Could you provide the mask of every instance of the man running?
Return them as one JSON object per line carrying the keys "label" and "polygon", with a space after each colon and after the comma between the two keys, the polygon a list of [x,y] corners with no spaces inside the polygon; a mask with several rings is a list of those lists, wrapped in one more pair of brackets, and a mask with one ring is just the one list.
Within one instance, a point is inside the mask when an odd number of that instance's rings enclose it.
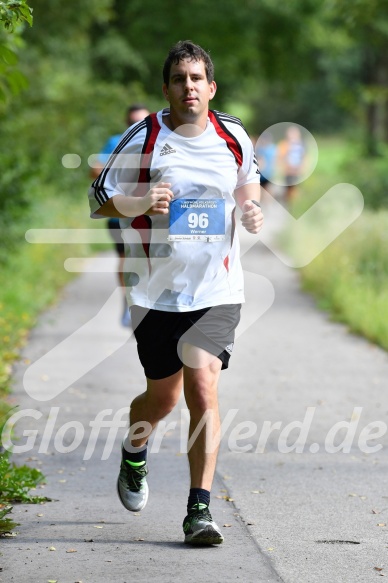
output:
{"label": "man running", "polygon": [[93,184],[89,194],[92,217],[111,216],[120,217],[124,241],[128,251],[127,269],[125,274],[128,297],[139,355],[146,377],[146,390],[132,401],[130,412],[130,428],[123,442],[121,466],[117,486],[121,503],[130,511],[142,511],[148,500],[147,472],[147,441],[157,423],[174,408],[183,389],[190,416],[189,439],[197,428],[201,427],[188,454],[191,483],[183,529],[186,544],[218,544],[223,542],[223,535],[209,512],[210,494],[218,451],[217,433],[220,427],[217,388],[221,369],[227,369],[233,346],[235,329],[239,321],[241,304],[244,300],[243,279],[235,221],[236,202],[242,210],[241,224],[251,233],[258,233],[264,223],[259,201],[259,174],[251,141],[239,119],[221,112],[209,110],[209,103],[216,93],[213,63],[205,50],[189,41],[180,41],[170,50],[163,68],[163,93],[170,107],[149,116],[128,130],[100,176]]}

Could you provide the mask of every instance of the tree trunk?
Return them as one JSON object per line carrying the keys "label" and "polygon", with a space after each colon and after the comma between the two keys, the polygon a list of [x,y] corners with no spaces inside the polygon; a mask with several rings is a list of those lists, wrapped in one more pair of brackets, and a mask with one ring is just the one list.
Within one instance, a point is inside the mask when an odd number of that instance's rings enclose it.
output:
{"label": "tree trunk", "polygon": [[378,156],[378,104],[374,102],[366,104],[366,152],[368,156]]}

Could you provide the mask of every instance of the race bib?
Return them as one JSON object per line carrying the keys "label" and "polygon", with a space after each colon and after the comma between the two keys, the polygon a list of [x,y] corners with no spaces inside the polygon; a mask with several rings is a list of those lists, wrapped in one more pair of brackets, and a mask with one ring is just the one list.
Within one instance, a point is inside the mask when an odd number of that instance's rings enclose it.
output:
{"label": "race bib", "polygon": [[214,199],[181,199],[173,200],[170,204],[170,209],[169,232],[168,240],[173,241],[204,241],[208,242],[217,241],[221,241],[225,239],[225,200],[220,198]]}

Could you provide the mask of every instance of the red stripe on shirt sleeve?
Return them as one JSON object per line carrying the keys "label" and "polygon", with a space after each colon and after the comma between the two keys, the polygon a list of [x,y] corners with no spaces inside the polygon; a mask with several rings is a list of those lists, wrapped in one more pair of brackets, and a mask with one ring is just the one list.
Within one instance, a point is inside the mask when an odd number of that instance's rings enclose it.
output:
{"label": "red stripe on shirt sleeve", "polygon": [[213,111],[209,110],[208,115],[210,120],[213,124],[218,135],[226,142],[228,149],[232,152],[239,167],[241,167],[243,163],[241,146],[235,137],[228,131],[226,127],[218,118]]}
{"label": "red stripe on shirt sleeve", "polygon": [[139,182],[143,183],[146,182],[150,183],[149,169],[152,156],[150,154],[153,152],[157,137],[161,129],[157,119],[157,114],[153,112],[146,121],[147,123],[147,132],[145,140],[143,146],[142,151],[140,172],[139,177]]}
{"label": "red stripe on shirt sleeve", "polygon": [[134,218],[131,224],[132,228],[138,231],[141,239],[143,248],[147,259],[149,269],[149,273],[151,273],[150,251],[150,247],[152,230],[152,222],[151,218],[147,215],[141,215],[135,218]]}

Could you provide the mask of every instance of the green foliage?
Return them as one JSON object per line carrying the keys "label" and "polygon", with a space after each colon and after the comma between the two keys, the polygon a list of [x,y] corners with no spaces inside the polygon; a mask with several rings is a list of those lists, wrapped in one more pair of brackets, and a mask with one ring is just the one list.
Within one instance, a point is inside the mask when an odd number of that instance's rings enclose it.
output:
{"label": "green foliage", "polygon": [[[363,335],[388,350],[388,210],[381,210],[375,213],[365,209],[361,216],[309,264],[301,270],[303,286],[316,297],[320,307],[329,311],[335,319],[347,324],[351,330]],[[304,183],[300,196],[293,209],[293,214],[298,217],[309,208],[324,191],[338,182],[350,182],[360,187],[356,180],[352,180],[351,175],[344,174],[344,160],[349,156],[350,144],[342,143],[338,140],[318,139],[320,160],[313,177]],[[304,230],[296,229],[288,234],[288,238],[281,243],[288,252],[311,246],[315,235],[314,224]],[[365,198],[366,193],[361,189]]]}
{"label": "green foliage", "polygon": [[6,0],[0,2],[0,22],[7,31],[13,32],[17,24],[26,21],[31,27],[33,21],[32,12],[32,8],[28,6],[26,0]]}
{"label": "green foliage", "polygon": [[388,147],[381,148],[379,157],[371,157],[359,154],[353,154],[348,161],[343,164],[342,169],[347,181],[353,183],[360,189],[363,194],[366,207],[373,209],[388,208],[388,174],[387,170],[388,158]]}
{"label": "green foliage", "polygon": [[22,73],[18,67],[19,63],[19,58],[17,54],[17,46],[19,40],[15,34],[12,38],[7,37],[0,29],[0,102],[7,103],[11,97],[16,95],[26,88],[28,84],[26,76]]}
{"label": "green foliage", "polygon": [[0,537],[10,533],[15,528],[20,524],[13,521],[13,520],[9,518],[5,518],[7,514],[12,511],[12,506],[8,505],[0,505]]}
{"label": "green foliage", "polygon": [[10,461],[10,452],[5,450],[0,453],[0,536],[10,533],[18,524],[8,517],[5,517],[13,510],[9,502],[30,503],[40,503],[50,500],[46,497],[38,496],[31,496],[29,492],[43,482],[45,478],[39,470],[26,465],[18,466]]}
{"label": "green foliage", "polygon": [[330,311],[335,319],[347,324],[352,331],[359,333],[388,350],[388,254],[387,250],[388,214],[386,210],[373,213],[364,211],[362,217],[308,266],[303,269],[303,279],[305,288],[313,293],[318,299],[320,306]]}
{"label": "green foliage", "polygon": [[[79,244],[70,246],[37,244],[27,244],[24,239],[24,244],[20,244],[17,249],[12,252],[2,268],[2,285],[0,289],[0,393],[5,392],[9,385],[11,367],[27,337],[28,332],[35,322],[40,311],[55,300],[59,289],[74,276],[64,269],[63,264],[69,253],[79,256],[86,256],[91,252],[88,246]],[[24,232],[29,228],[87,228],[90,224],[86,196],[80,198],[79,202],[74,201],[70,210],[65,199],[56,197],[55,189],[46,187],[42,195],[43,200],[35,204],[27,219],[18,224]],[[84,178],[80,192],[85,194],[87,182]]]}
{"label": "green foliage", "polygon": [[[131,101],[145,101],[145,95],[141,85],[130,80],[123,82],[111,82],[93,77],[90,64],[91,55],[96,51],[91,29],[94,23],[101,23],[110,18],[111,0],[92,0],[81,3],[75,1],[53,0],[48,11],[46,2],[35,0],[34,5],[35,27],[23,31],[23,44],[19,35],[8,35],[7,42],[19,43],[14,47],[19,59],[17,66],[29,81],[29,87],[21,95],[13,96],[11,101],[10,76],[2,91],[9,96],[7,106],[0,107],[0,140],[5,146],[0,153],[1,172],[0,177],[0,265],[5,265],[9,257],[24,242],[24,232],[37,204],[43,201],[49,191],[68,199],[68,205],[80,198],[84,200],[89,171],[87,160],[90,154],[97,153],[111,133],[121,133],[125,128],[125,109]],[[70,170],[62,166],[62,156],[68,153],[77,153],[83,161],[79,171]]]}
{"label": "green foliage", "polygon": [[47,501],[47,497],[31,496],[29,493],[30,490],[35,488],[44,481],[44,477],[40,470],[30,467],[26,465],[18,466],[10,461],[10,452],[6,451],[0,454],[0,503],[10,502],[39,503],[43,501]]}
{"label": "green foliage", "polygon": [[[340,0],[327,0],[324,4],[324,21],[329,31],[335,30],[340,32],[330,39],[332,46],[331,52],[333,57],[330,61],[337,73],[337,80],[343,101],[356,113],[364,129],[364,151],[371,156],[377,156],[380,141],[388,142],[388,120],[385,113],[387,109],[388,95],[387,61],[388,43],[388,4],[379,0],[357,0],[353,2]],[[341,75],[341,69],[344,64],[351,65],[347,72],[351,71],[351,79],[348,74]]]}
{"label": "green foliage", "polygon": [[[120,68],[122,78],[132,76],[143,83],[147,92],[158,95],[162,81],[161,69],[169,48],[179,40],[190,39],[209,50],[215,63],[216,78],[219,88],[215,103],[220,109],[226,101],[233,101],[244,96],[248,84],[281,79],[285,83],[295,85],[315,68],[314,60],[311,56],[312,39],[310,23],[320,13],[321,1],[311,0],[295,0],[291,3],[280,3],[273,0],[250,0],[244,3],[237,3],[233,0],[224,0],[221,12],[218,3],[210,3],[205,0],[190,0],[184,3],[178,3],[173,0],[166,0],[162,3],[155,0],[117,0],[113,3],[114,15],[109,22],[98,23],[95,28],[96,51],[92,61],[95,75],[101,75],[106,79],[116,79]],[[129,61],[123,62],[121,54],[112,59],[101,55],[100,43],[106,44],[106,37],[120,36],[132,44],[132,51],[127,53]]]}
{"label": "green foliage", "polygon": [[[25,0],[7,0],[4,2],[0,1],[0,102],[6,103],[10,97],[16,95],[26,88],[28,84],[27,79],[17,67],[19,60],[17,53],[17,47],[20,45],[21,23],[26,22],[32,27],[32,8],[29,7]],[[13,37],[8,33],[14,33]]]}

